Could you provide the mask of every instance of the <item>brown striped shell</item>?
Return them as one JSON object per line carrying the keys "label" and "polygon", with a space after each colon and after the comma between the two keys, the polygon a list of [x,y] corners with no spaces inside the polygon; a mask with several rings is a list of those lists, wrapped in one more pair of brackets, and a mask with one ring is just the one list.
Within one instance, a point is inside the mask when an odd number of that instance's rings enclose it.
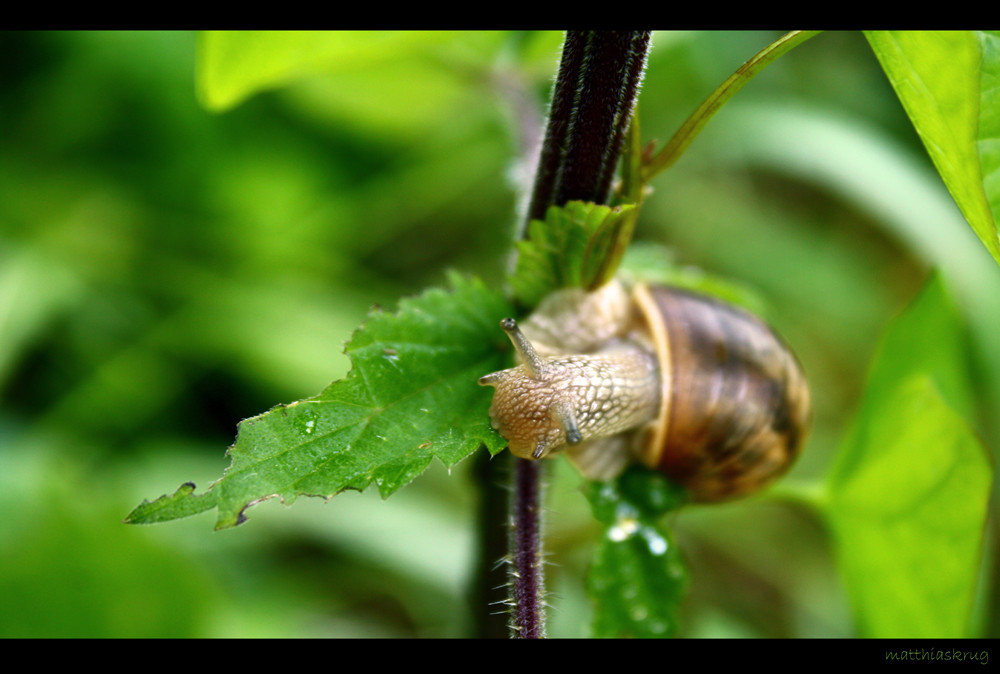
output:
{"label": "brown striped shell", "polygon": [[809,423],[810,401],[807,383],[797,359],[783,342],[765,323],[746,311],[711,298],[663,286],[638,286],[633,295],[650,324],[663,325],[664,333],[655,342],[666,393],[661,401],[660,422],[650,429],[641,450],[643,463],[657,468],[688,489],[696,500],[713,501],[737,497],[753,492],[785,473],[800,452]]}
{"label": "brown striped shell", "polygon": [[783,341],[763,322],[742,309],[702,295],[665,286],[637,285],[630,293],[616,281],[590,294],[568,289],[552,296],[523,324],[523,334],[511,318],[501,322],[521,356],[522,365],[481,377],[480,384],[496,387],[490,413],[495,428],[509,441],[512,452],[523,458],[540,458],[565,450],[586,478],[600,480],[613,478],[631,461],[640,461],[686,487],[695,501],[718,501],[743,496],[770,483],[789,469],[804,443],[810,415],[809,390],[799,363]]}

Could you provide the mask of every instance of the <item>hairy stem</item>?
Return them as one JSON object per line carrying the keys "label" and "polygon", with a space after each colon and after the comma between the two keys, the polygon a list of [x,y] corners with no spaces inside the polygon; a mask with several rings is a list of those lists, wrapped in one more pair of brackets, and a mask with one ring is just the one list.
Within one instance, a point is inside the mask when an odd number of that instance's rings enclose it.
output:
{"label": "hairy stem", "polygon": [[[521,236],[526,236],[528,219],[543,219],[548,207],[576,200],[605,203],[631,118],[645,65],[650,36],[648,32],[614,31],[569,31],[566,37],[531,200]],[[543,463],[515,458],[512,479],[509,583],[511,608],[511,637],[540,638],[545,636],[544,589],[541,505]]]}
{"label": "hairy stem", "polygon": [[528,219],[543,219],[547,208],[574,200],[605,203],[631,117],[645,65],[650,36],[648,32],[610,31],[569,31],[565,40],[561,65],[552,98],[549,120],[538,168]]}
{"label": "hairy stem", "polygon": [[511,562],[510,566],[511,636],[517,638],[543,638],[545,634],[544,581],[542,551],[542,522],[541,515],[543,462],[515,459],[511,514],[512,522],[510,537]]}

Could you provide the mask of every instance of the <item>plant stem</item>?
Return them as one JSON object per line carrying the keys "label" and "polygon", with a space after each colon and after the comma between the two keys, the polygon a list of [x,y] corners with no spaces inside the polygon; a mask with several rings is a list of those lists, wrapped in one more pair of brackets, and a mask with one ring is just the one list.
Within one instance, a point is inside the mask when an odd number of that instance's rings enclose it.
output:
{"label": "plant stem", "polygon": [[544,582],[542,551],[542,526],[541,509],[542,499],[541,476],[544,466],[541,462],[516,459],[512,498],[512,525],[510,533],[511,567],[510,573],[511,605],[511,636],[518,638],[541,638],[545,637]]}
{"label": "plant stem", "polygon": [[576,200],[605,203],[632,113],[645,65],[650,36],[648,32],[588,31],[568,31],[559,72],[553,94],[548,126],[539,163],[528,219],[543,219],[548,207]]}
{"label": "plant stem", "polygon": [[742,65],[705,100],[689,117],[668,142],[648,163],[643,172],[643,182],[647,182],[656,174],[670,167],[683,153],[697,135],[718,110],[763,69],[783,54],[819,33],[821,31],[791,31],[766,47]]}
{"label": "plant stem", "polygon": [[[521,235],[526,236],[528,219],[542,219],[550,206],[560,206],[573,199],[606,204],[612,179],[631,118],[645,65],[650,36],[649,32],[569,31],[565,39],[559,72],[553,93],[548,124],[543,144],[532,197]],[[512,485],[509,580],[511,609],[511,636],[522,638],[545,637],[544,592],[541,505],[542,463],[515,458]]]}

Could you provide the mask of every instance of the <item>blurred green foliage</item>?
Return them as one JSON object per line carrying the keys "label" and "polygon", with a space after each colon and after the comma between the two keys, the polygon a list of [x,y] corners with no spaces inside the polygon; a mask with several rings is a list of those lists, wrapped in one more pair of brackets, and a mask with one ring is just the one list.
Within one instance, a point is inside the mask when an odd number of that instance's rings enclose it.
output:
{"label": "blurred green foliage", "polygon": [[970,417],[972,395],[965,366],[963,329],[942,282],[936,277],[905,311],[887,326],[872,364],[862,404],[835,459],[823,499],[825,517],[837,541],[837,555],[851,598],[861,635],[889,637],[966,637],[976,581],[992,474],[989,457],[964,420]]}
{"label": "blurred green foliage", "polygon": [[[222,115],[200,107],[194,85],[196,36],[188,33],[8,33],[0,36],[0,545],[0,636],[459,636],[468,634],[475,496],[466,461],[448,473],[438,465],[387,502],[370,492],[257,507],[250,525],[213,535],[209,515],[153,528],[123,527],[119,520],[140,500],[191,479],[203,485],[223,472],[238,420],[318,392],[347,371],[342,347],[371,305],[393,306],[398,298],[441,283],[450,266],[499,284],[516,218],[517,188],[533,169],[522,152],[548,95],[562,37],[558,34],[444,34],[437,59],[407,60],[407,40],[390,41],[398,51],[377,67],[364,59],[276,91],[263,91]],[[993,449],[1000,446],[1000,271],[958,214],[862,35],[826,32],[781,58],[721,111],[678,163],[658,179],[642,210],[637,237],[671,245],[677,260],[753,287],[810,374],[816,406],[816,430],[790,482],[821,479],[855,409],[879,332],[916,294],[933,267],[946,279],[968,324],[978,405],[973,427]],[[850,636],[855,630],[825,534],[814,518],[771,501],[684,510],[671,523],[692,574],[680,634],[688,636]],[[777,33],[657,33],[640,101],[644,136],[666,139],[706,95]],[[582,636],[590,622],[581,582],[598,532],[574,472],[559,460],[549,498],[550,589],[560,600],[548,630],[551,636]],[[976,634],[998,635],[995,562],[984,570]]]}

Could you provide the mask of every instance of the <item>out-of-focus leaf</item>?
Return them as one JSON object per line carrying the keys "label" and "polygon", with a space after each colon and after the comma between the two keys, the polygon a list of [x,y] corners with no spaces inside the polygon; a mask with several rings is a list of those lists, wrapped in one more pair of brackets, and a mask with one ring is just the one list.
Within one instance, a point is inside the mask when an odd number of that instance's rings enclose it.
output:
{"label": "out-of-focus leaf", "polygon": [[204,635],[212,615],[229,603],[220,587],[192,556],[119,524],[114,514],[120,499],[102,471],[101,489],[93,489],[94,467],[84,463],[92,453],[71,454],[45,434],[8,434],[0,431],[0,547],[4,551],[0,561],[0,638],[191,638]]}
{"label": "out-of-focus leaf", "polygon": [[908,309],[895,319],[882,337],[875,365],[868,381],[865,396],[874,400],[884,400],[915,372],[929,375],[947,404],[965,418],[972,418],[976,410],[969,376],[968,343],[961,316],[951,302],[942,279],[936,275]]}
{"label": "out-of-focus leaf", "polygon": [[0,240],[0,384],[24,350],[59,310],[79,298],[79,283],[69,271],[55,264],[51,260],[28,249],[13,253]]}
{"label": "out-of-focus leaf", "polygon": [[[349,129],[355,134],[367,131],[383,141],[387,134],[411,138],[416,130],[466,123],[482,116],[495,114],[494,97],[482,93],[503,86],[493,77],[498,51],[515,50],[527,57],[540,58],[535,49],[558,49],[549,38],[527,39],[502,31],[303,31],[283,32],[223,31],[200,34],[196,78],[198,97],[209,110],[226,111],[261,91],[288,88],[287,102],[300,113],[316,119],[320,124]],[[518,61],[518,68],[530,69],[528,64]]]}
{"label": "out-of-focus leaf", "polygon": [[518,259],[516,267],[508,280],[516,299],[527,308],[533,308],[546,296],[556,290],[568,287],[581,287],[592,289],[610,278],[614,272],[631,232],[630,223],[636,207],[631,204],[613,207],[572,200],[562,208],[553,206],[548,209],[545,220],[532,220],[529,226],[527,239],[517,242]]}
{"label": "out-of-focus leaf", "polygon": [[602,537],[594,556],[587,580],[588,591],[594,603],[594,637],[613,637],[662,638],[674,634],[678,626],[678,607],[688,582],[688,574],[680,552],[667,531],[658,521],[663,515],[683,503],[683,495],[679,488],[669,483],[659,474],[641,467],[632,467],[614,482],[590,483],[587,492],[594,514],[604,528]]}
{"label": "out-of-focus leaf", "polygon": [[867,38],[950,192],[967,220],[996,261],[1000,261],[1000,127],[1000,37],[993,33],[980,33],[969,31],[873,31],[866,33]]}
{"label": "out-of-focus leaf", "polygon": [[245,508],[276,495],[289,504],[301,494],[330,497],[346,489],[362,490],[374,481],[384,497],[410,482],[437,457],[446,465],[454,465],[483,444],[496,453],[507,443],[489,427],[489,390],[477,385],[478,376],[503,367],[503,334],[496,322],[512,312],[504,299],[477,280],[454,275],[450,292],[432,289],[413,299],[403,300],[396,314],[376,313],[355,333],[346,350],[352,361],[352,372],[317,396],[275,408],[240,424],[238,439],[230,450],[232,465],[206,494],[196,495],[188,484],[173,495],[139,505],[126,520],[132,523],[146,523],[187,516],[218,505],[217,529],[240,524]]}
{"label": "out-of-focus leaf", "polygon": [[873,366],[862,407],[831,472],[825,513],[832,527],[848,589],[863,637],[967,637],[968,621],[976,581],[992,473],[986,452],[957,410],[966,410],[971,400],[960,325],[940,282],[933,282],[904,315],[889,326]]}
{"label": "out-of-focus leaf", "polygon": [[412,31],[206,31],[200,35],[198,64],[196,73],[198,93],[207,108],[220,111],[231,108],[255,93],[282,85],[294,80],[335,69],[359,69],[394,58],[401,51],[439,43],[448,37],[447,33]]}
{"label": "out-of-focus leaf", "polygon": [[632,243],[622,260],[621,275],[635,282],[642,281],[674,286],[713,296],[728,302],[742,307],[766,320],[769,310],[767,303],[760,294],[748,287],[728,279],[710,274],[697,267],[679,265],[670,249],[654,243],[641,241]]}

